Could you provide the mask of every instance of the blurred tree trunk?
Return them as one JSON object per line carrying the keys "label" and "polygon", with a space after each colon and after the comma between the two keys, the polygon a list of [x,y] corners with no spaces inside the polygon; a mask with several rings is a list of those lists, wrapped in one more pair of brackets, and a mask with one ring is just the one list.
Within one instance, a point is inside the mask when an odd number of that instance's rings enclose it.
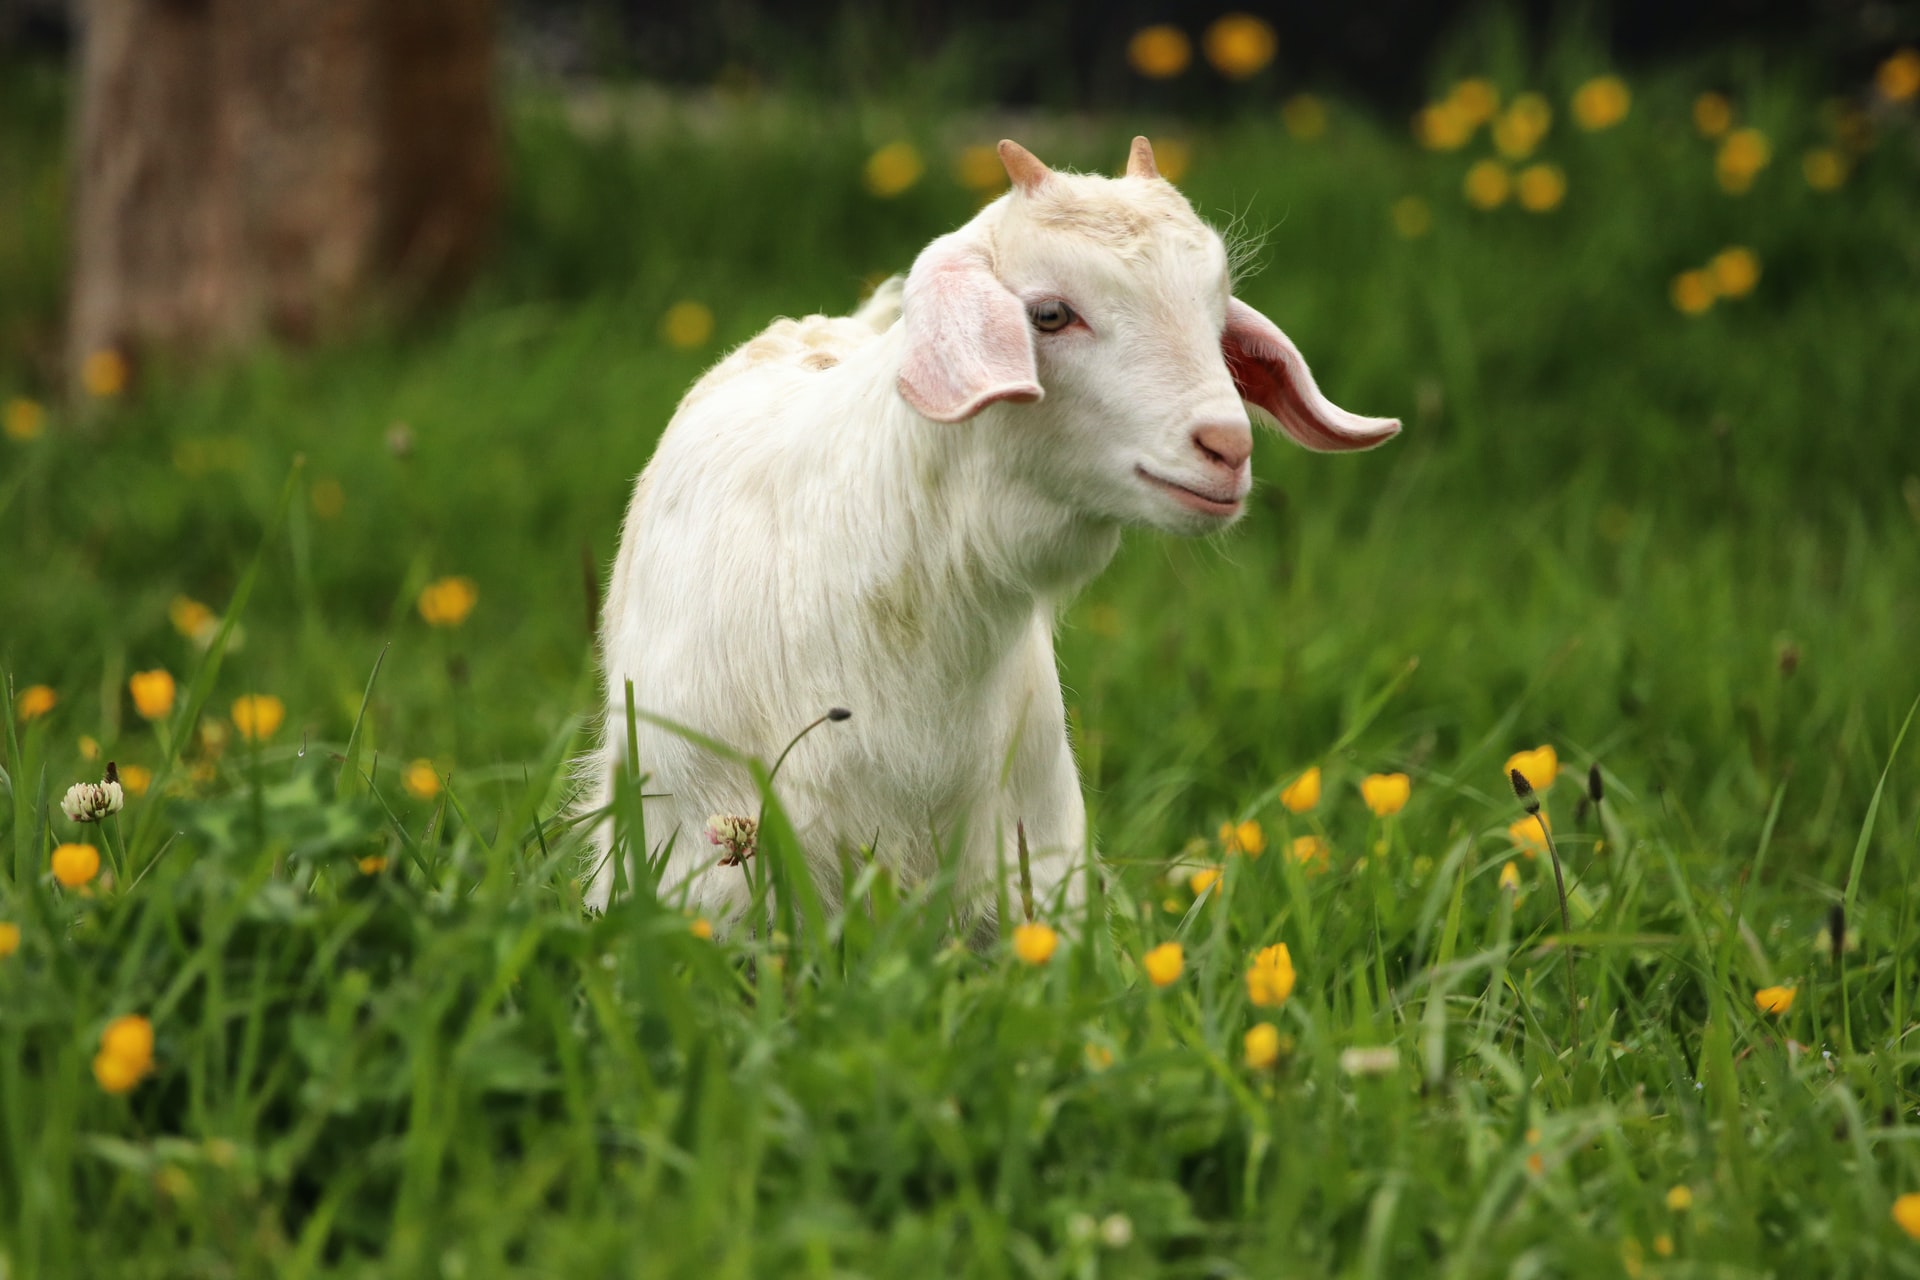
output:
{"label": "blurred tree trunk", "polygon": [[77,137],[68,358],[76,379],[88,355],[114,349],[135,362],[149,350],[188,357],[237,348],[269,335],[297,342],[330,332],[376,303],[405,306],[458,288],[486,248],[502,179],[493,98],[493,0],[88,0],[84,7]]}

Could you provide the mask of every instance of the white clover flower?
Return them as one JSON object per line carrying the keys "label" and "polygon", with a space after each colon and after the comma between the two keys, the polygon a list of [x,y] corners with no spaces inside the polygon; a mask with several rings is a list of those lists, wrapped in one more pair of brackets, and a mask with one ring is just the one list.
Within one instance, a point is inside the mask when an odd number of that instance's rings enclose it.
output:
{"label": "white clover flower", "polygon": [[1339,1065],[1345,1073],[1355,1076],[1375,1076],[1388,1074],[1399,1066],[1399,1056],[1396,1048],[1392,1046],[1351,1047],[1340,1054]]}
{"label": "white clover flower", "polygon": [[721,860],[721,865],[738,865],[753,855],[757,846],[757,820],[749,817],[717,814],[708,818],[705,835],[709,842],[727,851]]}
{"label": "white clover flower", "polygon": [[1099,1234],[1102,1244],[1111,1249],[1125,1248],[1133,1239],[1133,1225],[1127,1214],[1115,1213],[1107,1216],[1099,1223]]}
{"label": "white clover flower", "polygon": [[106,816],[119,812],[124,807],[124,789],[116,779],[98,783],[76,783],[67,790],[62,802],[62,810],[69,820],[78,823],[99,822]]}

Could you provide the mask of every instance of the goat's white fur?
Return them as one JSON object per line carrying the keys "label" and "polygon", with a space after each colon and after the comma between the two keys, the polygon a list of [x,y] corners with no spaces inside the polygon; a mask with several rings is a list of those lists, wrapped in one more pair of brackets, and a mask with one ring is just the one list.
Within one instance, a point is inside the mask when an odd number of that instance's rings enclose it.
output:
{"label": "goat's white fur", "polygon": [[[1127,523],[1190,534],[1218,530],[1238,515],[1248,476],[1195,447],[1196,425],[1247,431],[1237,380],[1246,361],[1270,363],[1268,380],[1307,426],[1295,433],[1313,448],[1362,448],[1390,436],[1398,424],[1346,415],[1320,398],[1295,351],[1259,314],[1233,303],[1265,328],[1234,345],[1226,253],[1219,238],[1152,169],[1118,180],[1054,172],[1004,143],[1017,187],[925,253],[850,317],[782,320],[719,362],[687,394],[636,486],[606,600],[602,636],[607,718],[585,805],[603,809],[626,753],[625,682],[637,707],[767,760],[829,706],[850,708],[850,721],[822,726],[794,747],[776,782],[825,898],[838,895],[840,853],[864,847],[909,881],[931,874],[943,847],[958,847],[959,897],[990,914],[997,869],[1014,867],[1014,830],[1024,824],[1037,896],[1058,906],[1078,900],[1089,843],[1052,645],[1057,606],[1107,564]],[[760,805],[746,771],[645,720],[636,726],[649,846],[674,841],[661,891],[724,923],[749,900],[746,869],[722,865],[703,832],[710,815],[753,815]],[[589,905],[603,909],[615,883],[607,820],[597,822]],[[1082,320],[1057,334],[1034,331],[1027,308],[1062,298]]]}

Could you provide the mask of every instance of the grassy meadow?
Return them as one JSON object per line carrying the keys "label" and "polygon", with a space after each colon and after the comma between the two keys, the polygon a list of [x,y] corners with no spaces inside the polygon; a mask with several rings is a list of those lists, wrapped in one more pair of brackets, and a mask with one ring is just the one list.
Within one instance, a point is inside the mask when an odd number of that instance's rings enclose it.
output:
{"label": "grassy meadow", "polygon": [[[82,403],[55,395],[65,80],[41,69],[0,80],[0,673],[8,683],[0,800],[0,1276],[1920,1276],[1920,1114],[1916,1011],[1920,743],[1900,742],[1919,688],[1920,139],[1913,103],[1756,55],[1624,76],[1630,99],[1579,88],[1607,68],[1573,47],[1533,65],[1496,53],[1440,68],[1424,134],[1331,100],[1222,115],[987,118],[906,99],[893,106],[518,92],[511,101],[512,194],[495,266],[455,312],[191,375],[151,365],[132,394],[104,366]],[[1291,333],[1339,404],[1406,419],[1403,437],[1367,456],[1317,457],[1262,436],[1248,518],[1214,541],[1137,535],[1061,621],[1059,655],[1106,883],[1044,964],[1034,934],[971,947],[949,927],[946,881],[904,885],[850,864],[855,910],[829,917],[801,891],[777,894],[781,928],[720,940],[648,891],[586,916],[577,841],[556,822],[596,699],[589,618],[632,480],[689,381],[776,315],[842,310],[979,204],[965,148],[1014,135],[1052,164],[1115,171],[1143,131],[1203,214],[1262,239],[1238,292]],[[1551,107],[1519,159],[1510,109],[1481,125],[1455,83],[1478,74]],[[1505,767],[1527,755],[1567,871],[1570,927]],[[67,820],[61,796],[111,759],[130,788],[124,811],[96,826]],[[787,884],[794,854],[772,807],[755,875]],[[1255,957],[1284,942],[1291,978]]]}

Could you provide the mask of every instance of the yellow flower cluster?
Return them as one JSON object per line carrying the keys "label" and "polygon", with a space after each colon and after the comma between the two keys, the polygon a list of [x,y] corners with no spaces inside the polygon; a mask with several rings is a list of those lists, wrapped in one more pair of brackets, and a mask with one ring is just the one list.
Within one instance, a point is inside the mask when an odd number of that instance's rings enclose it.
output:
{"label": "yellow flower cluster", "polygon": [[21,932],[18,925],[10,922],[0,922],[0,961],[8,958],[17,952],[21,941]]}
{"label": "yellow flower cluster", "polygon": [[15,713],[21,722],[28,722],[46,715],[58,703],[58,695],[51,687],[44,685],[32,685],[20,691],[15,698]]}
{"label": "yellow flower cluster", "polygon": [[125,356],[115,349],[103,349],[92,352],[83,362],[81,374],[82,386],[89,396],[99,399],[116,397],[126,389],[130,376],[130,366]]}
{"label": "yellow flower cluster", "polygon": [[1245,979],[1250,1003],[1260,1008],[1275,1008],[1284,1005],[1292,994],[1296,984],[1296,973],[1287,944],[1279,943],[1265,948],[1258,952],[1253,963],[1246,972]]}
{"label": "yellow flower cluster", "polygon": [[1283,806],[1291,813],[1302,814],[1310,811],[1318,805],[1322,788],[1322,771],[1317,765],[1308,769],[1282,790],[1279,797]]}
{"label": "yellow flower cluster", "polygon": [[1520,852],[1529,860],[1548,850],[1546,830],[1550,830],[1550,819],[1544,811],[1537,815],[1527,815],[1508,826],[1509,838]]}
{"label": "yellow flower cluster", "polygon": [[869,156],[863,171],[864,183],[870,193],[881,198],[893,198],[913,187],[924,173],[924,162],[918,150],[910,142],[899,140],[883,146]]}
{"label": "yellow flower cluster", "polygon": [[1754,998],[1756,1007],[1763,1013],[1778,1016],[1789,1012],[1794,1002],[1797,992],[1796,988],[1784,986],[1770,986],[1757,991]]}
{"label": "yellow flower cluster", "polygon": [[1889,101],[1898,103],[1910,101],[1920,96],[1920,49],[1908,47],[1899,50],[1885,60],[1876,71],[1875,82],[1878,92]]}
{"label": "yellow flower cluster", "polygon": [[1398,813],[1406,804],[1410,796],[1410,779],[1406,773],[1371,774],[1361,782],[1360,788],[1364,802],[1376,816],[1385,817]]}
{"label": "yellow flower cluster", "polygon": [[1906,1193],[1896,1198],[1891,1208],[1891,1217],[1898,1227],[1911,1238],[1920,1241],[1920,1193]]}
{"label": "yellow flower cluster", "polygon": [[1572,100],[1572,110],[1576,121],[1584,130],[1595,131],[1607,129],[1617,124],[1627,116],[1631,105],[1631,94],[1624,82],[1618,76],[1604,75],[1588,80],[1577,89]]}
{"label": "yellow flower cluster", "polygon": [[150,721],[162,720],[171,713],[176,698],[176,684],[171,674],[162,668],[135,673],[129,680],[129,690],[139,716]]}
{"label": "yellow flower cluster", "polygon": [[277,696],[261,694],[246,694],[236,699],[229,711],[235,728],[243,738],[251,742],[260,742],[274,735],[285,721],[285,705]]}
{"label": "yellow flower cluster", "polygon": [[103,1031],[100,1050],[93,1060],[93,1073],[100,1087],[108,1093],[121,1094],[131,1091],[151,1071],[153,1063],[154,1035],[150,1021],[143,1016],[130,1014],[114,1019]]}
{"label": "yellow flower cluster", "polygon": [[1239,823],[1223,823],[1219,831],[1220,839],[1227,855],[1243,854],[1256,859],[1264,853],[1267,847],[1267,841],[1263,829],[1257,821],[1251,820]]}
{"label": "yellow flower cluster", "polygon": [[1034,966],[1045,965],[1055,953],[1059,941],[1057,932],[1048,925],[1038,922],[1025,922],[1014,928],[1011,941],[1014,953],[1024,963]]}
{"label": "yellow flower cluster", "polygon": [[1503,779],[1514,772],[1518,771],[1535,791],[1545,791],[1551,787],[1558,775],[1560,768],[1556,750],[1549,744],[1544,744],[1530,751],[1517,752],[1508,758],[1502,769]]}
{"label": "yellow flower cluster", "polygon": [[404,769],[402,776],[403,787],[409,794],[422,801],[430,801],[436,798],[441,789],[440,777],[432,761],[425,759],[415,759]]}
{"label": "yellow flower cluster", "polygon": [[1179,942],[1166,942],[1151,949],[1142,956],[1141,961],[1145,973],[1154,986],[1164,988],[1177,981],[1184,970],[1184,950]]}
{"label": "yellow flower cluster", "polygon": [[1278,1061],[1283,1049],[1283,1037],[1272,1023],[1261,1022],[1250,1029],[1244,1036],[1244,1059],[1249,1069],[1260,1070],[1268,1068]]}
{"label": "yellow flower cluster", "polygon": [[[1271,24],[1256,15],[1233,11],[1214,20],[1202,35],[1202,47],[1207,59],[1222,76],[1234,80],[1244,80],[1256,74],[1271,62],[1277,50],[1277,36]],[[1179,76],[1192,62],[1192,42],[1182,28],[1161,22],[1138,29],[1127,43],[1127,62],[1134,72],[1146,79],[1163,80]]]}
{"label": "yellow flower cluster", "polygon": [[56,881],[65,888],[77,889],[90,883],[100,872],[101,860],[98,851],[93,845],[76,843],[62,843],[55,848],[50,859],[50,869]]}
{"label": "yellow flower cluster", "polygon": [[1729,194],[1743,194],[1750,190],[1758,174],[1771,162],[1772,150],[1766,135],[1756,128],[1746,127],[1730,132],[1721,143],[1715,158],[1715,176],[1721,188]]}
{"label": "yellow flower cluster", "polygon": [[1687,270],[1676,276],[1670,285],[1670,295],[1675,307],[1686,315],[1704,314],[1719,298],[1738,299],[1751,294],[1760,279],[1760,264],[1756,254],[1745,246],[1732,246],[1715,255],[1705,267]]}
{"label": "yellow flower cluster", "polygon": [[1129,64],[1136,73],[1148,79],[1169,79],[1182,73],[1190,63],[1192,53],[1191,42],[1183,30],[1170,24],[1156,24],[1138,30],[1129,41],[1127,55]]}
{"label": "yellow flower cluster", "polygon": [[1518,161],[1529,157],[1550,131],[1553,115],[1552,108],[1541,94],[1528,92],[1518,95],[1504,112],[1493,120],[1492,135],[1496,149],[1510,160]]}
{"label": "yellow flower cluster", "polygon": [[427,585],[420,594],[417,605],[421,617],[431,626],[439,628],[452,628],[460,626],[467,618],[477,603],[477,588],[471,578],[449,575]]}

